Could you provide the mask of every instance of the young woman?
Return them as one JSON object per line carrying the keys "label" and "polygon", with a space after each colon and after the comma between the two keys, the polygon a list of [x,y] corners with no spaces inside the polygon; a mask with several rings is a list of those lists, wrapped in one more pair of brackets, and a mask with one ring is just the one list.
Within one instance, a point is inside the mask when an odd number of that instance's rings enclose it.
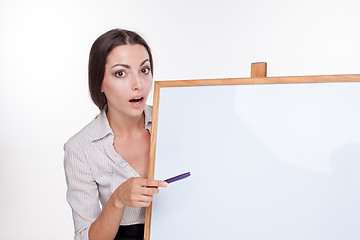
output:
{"label": "young woman", "polygon": [[134,32],[120,29],[114,29],[100,36],[94,43],[90,51],[89,64],[89,87],[92,100],[100,109],[99,115],[64,145],[65,154],[64,165],[68,188],[67,193],[67,200],[72,209],[75,231],[75,239],[105,240],[109,239],[134,240],[143,239],[145,214],[145,207],[149,206],[152,200],[152,196],[158,192],[159,188],[149,188],[149,186],[166,187],[167,182],[147,179],[150,141],[152,107],[145,104],[152,84],[153,61],[150,49],[144,39]]}

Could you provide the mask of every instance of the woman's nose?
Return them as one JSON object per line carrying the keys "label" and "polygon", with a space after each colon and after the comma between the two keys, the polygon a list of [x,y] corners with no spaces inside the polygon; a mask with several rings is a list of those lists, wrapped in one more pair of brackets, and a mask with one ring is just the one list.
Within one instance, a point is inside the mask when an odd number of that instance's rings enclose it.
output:
{"label": "woman's nose", "polygon": [[137,90],[142,90],[143,85],[141,77],[138,75],[134,75],[134,77],[132,79],[132,88],[134,91]]}

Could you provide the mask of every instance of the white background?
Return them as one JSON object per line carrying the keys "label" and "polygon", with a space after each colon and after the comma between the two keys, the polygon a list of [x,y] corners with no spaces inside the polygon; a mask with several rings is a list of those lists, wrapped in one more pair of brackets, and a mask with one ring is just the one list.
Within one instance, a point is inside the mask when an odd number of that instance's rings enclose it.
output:
{"label": "white background", "polygon": [[153,51],[155,63],[155,80],[243,77],[250,77],[250,62],[268,61],[268,76],[343,74],[360,73],[359,61],[360,51],[359,11],[360,4],[359,0],[287,0],[177,1],[154,0],[102,1],[50,1],[0,0],[0,79],[1,83],[0,166],[0,239],[71,239],[73,235],[71,212],[65,200],[66,187],[62,163],[63,159],[63,143],[95,117],[98,111],[89,97],[87,83],[87,64],[90,47],[96,38],[107,30],[120,27],[140,32],[149,43]]}

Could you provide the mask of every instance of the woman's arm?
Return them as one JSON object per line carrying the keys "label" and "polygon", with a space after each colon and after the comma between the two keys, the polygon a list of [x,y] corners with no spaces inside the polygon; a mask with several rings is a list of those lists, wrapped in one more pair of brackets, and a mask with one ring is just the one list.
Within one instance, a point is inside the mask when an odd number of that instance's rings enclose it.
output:
{"label": "woman's arm", "polygon": [[122,218],[125,207],[126,206],[116,205],[114,198],[111,196],[102,211],[98,218],[94,221],[90,227],[88,235],[89,239],[92,240],[100,239],[104,240],[109,239],[113,240],[115,237],[119,228],[120,223]]}
{"label": "woman's arm", "polygon": [[[156,187],[166,187],[167,183],[163,181],[152,180],[141,178],[130,178],[118,187],[111,196],[103,209],[101,213],[98,217],[92,224],[89,231],[89,240],[113,240],[117,234],[124,210],[126,206],[133,207],[148,207],[152,200],[153,195],[159,192],[159,189]],[[157,188],[149,188],[149,186],[155,187]]]}
{"label": "woman's arm", "polygon": [[72,210],[75,234],[75,240],[88,240],[88,233],[91,223],[97,218],[101,212],[101,209],[99,203],[99,194],[97,184],[94,178],[85,156],[82,151],[78,143],[71,143],[73,142],[64,144],[64,167],[67,185],[67,200]]}

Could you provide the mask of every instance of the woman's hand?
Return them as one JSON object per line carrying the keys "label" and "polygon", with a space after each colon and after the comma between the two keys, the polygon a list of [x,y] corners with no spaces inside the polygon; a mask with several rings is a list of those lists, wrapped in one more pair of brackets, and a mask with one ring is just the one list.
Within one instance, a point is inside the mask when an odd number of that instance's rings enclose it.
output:
{"label": "woman's hand", "polygon": [[165,181],[161,181],[141,178],[142,177],[136,177],[130,178],[119,186],[114,192],[112,196],[114,198],[115,204],[118,208],[122,208],[126,206],[131,207],[147,207],[152,203],[153,195],[158,193],[159,191],[158,187],[167,187],[167,183]]}

